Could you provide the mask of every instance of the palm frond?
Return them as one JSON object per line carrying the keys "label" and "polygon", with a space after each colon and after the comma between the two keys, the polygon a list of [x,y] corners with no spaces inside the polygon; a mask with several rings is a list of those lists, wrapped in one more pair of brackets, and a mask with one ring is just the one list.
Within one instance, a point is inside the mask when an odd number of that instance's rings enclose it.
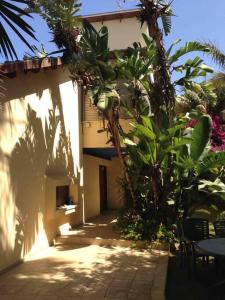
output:
{"label": "palm frond", "polygon": [[169,60],[171,64],[172,64],[178,60],[181,57],[191,52],[198,51],[205,52],[209,52],[209,51],[208,47],[204,44],[203,44],[199,42],[194,41],[190,42],[187,42],[184,46],[180,48],[171,56],[170,56]]}
{"label": "palm frond", "polygon": [[166,36],[171,32],[172,25],[171,16],[163,14],[161,17],[162,22],[164,31]]}
{"label": "palm frond", "polygon": [[225,73],[221,72],[217,72],[219,73],[215,73],[212,78],[211,78],[209,82],[216,88],[221,89],[221,88],[225,88]]}
{"label": "palm frond", "polygon": [[171,17],[173,16],[173,12],[172,9],[171,4],[164,0],[165,1],[160,1],[160,5],[162,6],[161,13],[161,17],[163,28],[164,31],[166,36],[170,34],[172,26],[172,22]]}
{"label": "palm frond", "polygon": [[[29,36],[35,39],[34,32],[30,25],[25,21],[17,14],[22,14],[26,16],[31,17],[28,13],[23,10],[22,8],[18,7],[18,4],[27,4],[27,1],[23,0],[0,0],[0,17],[5,23],[9,25],[22,42],[27,45],[28,48],[32,50],[32,49],[27,40],[23,35],[25,32]],[[14,46],[5,27],[0,20],[0,53],[8,59],[10,57],[12,59],[17,56]]]}
{"label": "palm frond", "polygon": [[218,48],[213,42],[210,41],[203,44],[208,48],[208,54],[210,55],[214,62],[218,64],[221,68],[225,69],[225,53]]}

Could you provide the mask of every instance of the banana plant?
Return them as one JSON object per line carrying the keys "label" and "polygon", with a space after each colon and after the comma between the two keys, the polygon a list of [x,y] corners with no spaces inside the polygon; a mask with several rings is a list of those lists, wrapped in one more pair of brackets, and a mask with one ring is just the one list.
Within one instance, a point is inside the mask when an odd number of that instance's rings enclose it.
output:
{"label": "banana plant", "polygon": [[[139,103],[143,104],[144,102],[148,107],[149,115],[152,113],[158,126],[163,125],[161,118],[162,112],[166,108],[165,98],[160,96],[160,88],[156,80],[157,74],[156,70],[160,64],[160,58],[158,54],[156,43],[154,40],[145,34],[143,34],[144,46],[143,46],[134,42],[133,47],[128,48],[127,55],[118,58],[117,63],[118,76],[125,81],[125,88],[127,89],[130,100],[136,110],[137,120],[139,116],[137,112],[140,108]],[[189,94],[193,95],[200,103],[204,100],[207,101],[209,93],[212,100],[216,97],[211,88],[211,83],[199,83],[199,78],[204,77],[208,74],[212,73],[213,69],[206,65],[201,58],[197,56],[192,59],[188,59],[185,63],[180,63],[180,59],[184,56],[192,52],[199,52],[208,53],[209,49],[204,45],[198,42],[189,42],[175,51],[174,48],[181,40],[176,40],[169,48],[166,53],[166,58],[170,67],[171,74],[176,73],[176,78],[179,78],[173,82],[173,86],[178,86],[183,88],[185,92],[185,96]],[[183,97],[182,100],[187,104],[186,97],[182,94],[179,98]],[[139,110],[139,114],[143,113]],[[130,108],[132,111],[132,106]]]}
{"label": "banana plant", "polygon": [[157,126],[151,117],[143,116],[141,117],[142,123],[136,122],[132,124],[133,128],[128,134],[124,134],[123,138],[123,142],[129,155],[130,161],[130,172],[134,172],[136,184],[135,188],[138,190],[139,199],[138,203],[148,202],[147,209],[151,210],[153,215],[157,216],[158,220],[165,222],[161,218],[166,218],[165,209],[168,209],[169,191],[174,186],[173,173],[174,166],[173,164],[174,156],[185,144],[191,144],[191,139],[181,135],[180,133],[185,123],[182,119],[171,127],[169,125],[168,119],[166,115],[164,115],[165,120],[164,124],[168,124],[162,129]]}
{"label": "banana plant", "polygon": [[[213,153],[209,151],[208,145],[210,141],[212,126],[211,118],[207,115],[203,115],[194,129],[191,137],[185,136],[187,119],[180,118],[174,123],[172,127],[166,126],[162,129],[157,127],[151,117],[142,116],[142,124],[135,122],[133,125],[133,130],[123,136],[123,142],[126,146],[126,150],[130,158],[130,172],[134,172],[136,183],[135,188],[139,190],[139,194],[141,198],[148,199],[149,207],[159,216],[169,216],[175,221],[181,210],[186,216],[190,208],[199,201],[201,195],[216,195],[221,198],[225,197],[224,185],[219,178],[218,170],[225,164],[225,152]],[[143,199],[140,199],[140,203],[143,203]],[[145,186],[148,185],[148,190]]]}
{"label": "banana plant", "polygon": [[202,198],[207,204],[207,199],[209,199],[209,195],[216,195],[220,198],[224,199],[225,193],[225,189],[223,189],[223,184],[221,180],[224,172],[220,173],[225,163],[225,153],[223,152],[214,153],[210,151],[210,144],[212,129],[212,122],[211,117],[207,115],[203,115],[199,120],[198,123],[194,128],[191,136],[192,140],[189,147],[185,146],[176,154],[176,158],[174,162],[177,167],[176,172],[179,194],[178,199],[177,208],[183,210],[185,216],[187,215],[189,210],[196,202]]}

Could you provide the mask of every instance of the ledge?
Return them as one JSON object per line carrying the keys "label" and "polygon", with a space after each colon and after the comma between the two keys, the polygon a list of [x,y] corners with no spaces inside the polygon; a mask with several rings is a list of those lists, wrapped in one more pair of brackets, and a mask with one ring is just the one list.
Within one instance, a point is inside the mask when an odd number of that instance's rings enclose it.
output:
{"label": "ledge", "polygon": [[78,205],[63,205],[65,206],[58,207],[56,208],[56,212],[61,212],[65,214],[66,215],[71,214],[77,211],[76,210],[76,209]]}

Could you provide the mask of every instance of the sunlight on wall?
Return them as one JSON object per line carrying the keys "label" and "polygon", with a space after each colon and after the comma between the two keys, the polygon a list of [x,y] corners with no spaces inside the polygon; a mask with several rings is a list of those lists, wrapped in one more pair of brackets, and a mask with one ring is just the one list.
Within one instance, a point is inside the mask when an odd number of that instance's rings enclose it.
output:
{"label": "sunlight on wall", "polygon": [[60,95],[65,98],[65,100],[62,104],[64,119],[66,134],[66,135],[70,137],[70,139],[72,147],[72,154],[74,162],[75,172],[75,176],[78,176],[77,172],[80,171],[81,166],[80,163],[80,114],[78,101],[79,101],[78,93],[78,89],[77,85],[73,86],[73,83],[70,81],[59,85]]}
{"label": "sunlight on wall", "polygon": [[[83,125],[83,147],[86,148],[107,148],[112,147],[112,143],[108,143],[110,137],[108,132],[103,132],[99,133],[98,131],[102,129],[103,129],[104,125],[102,120],[97,120],[99,121],[83,122],[82,127]],[[131,121],[128,119],[120,119],[120,124],[125,132],[129,132],[131,129]],[[105,122],[105,126],[107,126],[106,121]],[[88,122],[88,127],[87,125]]]}
{"label": "sunlight on wall", "polygon": [[[0,236],[5,238],[0,238],[0,252],[2,251],[13,250],[14,248],[15,240],[14,235],[15,237],[15,231],[14,224],[16,213],[16,208],[14,202],[14,194],[11,188],[11,185],[9,171],[8,162],[6,158],[1,158],[0,165],[0,189],[1,193],[0,210]],[[1,262],[0,264],[0,269],[1,267]]]}
{"label": "sunlight on wall", "polygon": [[44,89],[40,95],[36,93],[31,95],[26,96],[26,99],[30,106],[36,113],[36,117],[41,119],[42,124],[44,131],[45,129],[45,123],[47,122],[48,126],[49,124],[49,117],[48,119],[49,113],[49,109],[52,109],[53,107],[51,98],[51,94],[49,89]]}
{"label": "sunlight on wall", "polygon": [[[79,182],[83,181],[79,172],[82,168],[80,154],[78,98],[78,88],[73,86],[66,72],[64,73],[60,70],[50,70],[36,74],[30,73],[26,75],[22,73],[13,79],[6,79],[6,93],[4,109],[0,116],[0,192],[1,196],[0,207],[0,271],[16,262],[23,257],[47,247],[61,226],[67,223],[71,225],[81,222],[83,212],[78,208],[77,212],[66,216],[65,214],[56,212],[56,198],[54,194],[51,200],[51,212],[46,210],[49,198],[46,194],[46,182],[48,178],[48,172],[55,173],[59,185],[68,179],[66,173],[69,169],[64,164],[65,156],[71,166],[71,170],[75,172]],[[74,187],[72,193],[79,204],[80,191],[79,187]],[[63,174],[62,181],[58,178]],[[56,192],[53,186],[52,193]],[[63,130],[65,124],[65,137]],[[45,214],[51,214],[51,218]],[[14,90],[16,85],[18,89]],[[55,163],[56,159],[59,164]]]}
{"label": "sunlight on wall", "polygon": [[130,46],[135,42],[139,42],[144,45],[144,41],[141,34],[146,33],[147,35],[148,30],[146,25],[144,24],[141,28],[140,22],[136,19],[138,18],[130,18],[128,19],[116,20],[112,20],[101,22],[95,22],[91,24],[98,30],[103,26],[107,26],[109,31],[109,48],[112,50],[119,49],[125,49]]}
{"label": "sunlight on wall", "polygon": [[8,103],[4,105],[4,111],[2,115],[1,113],[0,120],[1,120],[0,125],[1,129],[0,140],[1,149],[5,154],[10,155],[15,145],[15,142],[17,142],[19,138],[23,133],[24,132],[27,121],[26,112],[26,104],[23,99],[19,100],[19,98],[17,101]]}

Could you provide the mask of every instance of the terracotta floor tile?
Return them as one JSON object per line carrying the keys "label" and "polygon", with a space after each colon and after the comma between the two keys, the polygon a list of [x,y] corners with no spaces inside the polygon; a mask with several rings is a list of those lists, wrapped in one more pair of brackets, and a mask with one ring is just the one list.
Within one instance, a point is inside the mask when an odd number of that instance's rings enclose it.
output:
{"label": "terracotta floor tile", "polygon": [[[164,280],[166,272],[166,262],[164,254],[153,250],[152,254],[147,251],[141,251],[118,247],[102,247],[95,245],[86,246],[78,245],[62,245],[50,248],[46,251],[38,254],[4,275],[0,275],[0,300],[95,300],[110,300],[157,300],[153,297],[162,300],[157,289],[164,290]],[[102,226],[100,221],[97,227],[97,231],[101,230]],[[155,281],[156,275],[159,280]]]}
{"label": "terracotta floor tile", "polygon": [[111,287],[109,288],[108,289],[106,295],[106,297],[110,298],[114,298],[119,297],[117,298],[127,297],[128,293],[128,289],[124,288],[115,287]]}

